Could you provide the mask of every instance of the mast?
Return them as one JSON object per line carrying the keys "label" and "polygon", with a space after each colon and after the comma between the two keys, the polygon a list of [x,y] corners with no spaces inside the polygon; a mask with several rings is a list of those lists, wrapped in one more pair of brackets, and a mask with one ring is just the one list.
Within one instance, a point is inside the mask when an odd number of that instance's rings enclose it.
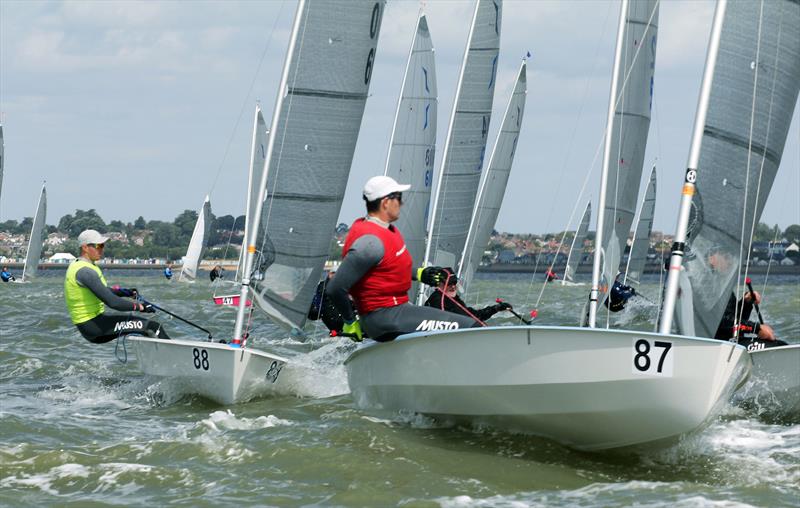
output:
{"label": "mast", "polygon": [[596,327],[596,323],[601,264],[601,247],[603,243],[603,234],[608,175],[609,171],[612,137],[616,107],[619,72],[622,58],[621,54],[624,42],[625,26],[629,0],[622,0],[613,68],[606,131],[604,151],[604,157],[601,175],[598,212],[593,263],[592,282],[589,301],[589,316],[588,325],[591,329]]}
{"label": "mast", "polygon": [[[268,172],[268,164],[272,157],[275,141],[275,136],[270,134],[260,182],[258,198],[255,207],[253,222],[246,239],[247,249],[240,293],[240,300],[237,312],[233,338],[231,342],[232,347],[242,345],[242,333],[244,326],[246,303],[250,287],[250,280],[256,249],[257,238],[265,197]],[[303,18],[302,13],[306,7],[306,0],[299,0],[284,66],[282,73],[281,82],[273,114],[270,132],[276,134],[280,114],[284,99],[287,95],[288,78],[301,21]]]}
{"label": "mast", "polygon": [[714,18],[706,63],[694,127],[691,146],[685,176],[674,242],[672,246],[664,300],[659,327],[659,333],[664,334],[671,333],[673,319],[677,297],[679,282],[679,277],[683,261],[692,200],[695,190],[698,173],[698,164],[700,156],[700,151],[707,115],[711,90],[719,47],[720,38],[725,12],[727,5],[727,0],[718,0]]}
{"label": "mast", "polygon": [[260,105],[258,103],[255,109],[252,140],[251,145],[251,155],[248,172],[248,187],[245,214],[244,239],[239,259],[239,263],[237,270],[236,278],[240,280],[243,278],[244,265],[244,261],[246,253],[246,246],[248,242],[250,227],[249,213],[253,203],[251,202],[252,196],[252,189],[254,173],[254,165],[256,161],[256,154],[255,150],[258,137],[258,122],[261,111]]}

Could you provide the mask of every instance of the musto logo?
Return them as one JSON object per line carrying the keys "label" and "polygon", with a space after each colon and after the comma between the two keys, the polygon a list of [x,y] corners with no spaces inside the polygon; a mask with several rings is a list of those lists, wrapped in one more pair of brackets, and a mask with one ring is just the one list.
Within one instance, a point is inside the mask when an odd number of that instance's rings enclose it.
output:
{"label": "musto logo", "polygon": [[118,322],[115,326],[114,331],[116,332],[120,331],[133,330],[143,330],[143,325],[142,321],[136,320],[137,321],[130,320],[132,321],[126,321]]}
{"label": "musto logo", "polygon": [[451,330],[460,328],[458,322],[445,321],[431,320],[423,320],[416,329],[416,331],[426,331],[447,330]]}

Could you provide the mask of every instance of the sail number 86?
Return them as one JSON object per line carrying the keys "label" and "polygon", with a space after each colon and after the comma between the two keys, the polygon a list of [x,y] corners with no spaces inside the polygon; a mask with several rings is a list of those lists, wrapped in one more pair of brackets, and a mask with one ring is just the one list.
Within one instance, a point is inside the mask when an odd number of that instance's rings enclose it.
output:
{"label": "sail number 86", "polygon": [[673,372],[673,354],[670,354],[672,346],[671,342],[655,340],[652,343],[645,339],[635,339],[633,343],[633,373],[671,377]]}

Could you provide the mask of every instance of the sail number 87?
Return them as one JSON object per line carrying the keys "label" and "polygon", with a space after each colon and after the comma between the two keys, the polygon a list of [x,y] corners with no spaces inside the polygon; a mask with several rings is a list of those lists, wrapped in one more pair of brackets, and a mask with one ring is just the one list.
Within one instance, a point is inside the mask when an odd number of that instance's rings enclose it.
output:
{"label": "sail number 87", "polygon": [[671,342],[655,340],[651,341],[644,339],[635,339],[633,342],[633,355],[632,359],[633,367],[632,372],[635,374],[642,374],[671,377],[673,373],[673,358],[674,354],[670,354],[673,345]]}

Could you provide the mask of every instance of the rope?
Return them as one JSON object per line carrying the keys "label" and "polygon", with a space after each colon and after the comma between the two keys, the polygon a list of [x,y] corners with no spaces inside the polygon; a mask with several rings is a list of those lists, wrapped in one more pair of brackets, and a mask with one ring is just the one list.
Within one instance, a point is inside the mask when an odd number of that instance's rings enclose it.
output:
{"label": "rope", "polygon": [[[126,364],[128,359],[127,349],[126,345],[127,335],[118,336],[115,344],[115,348],[114,352],[115,356],[120,363]],[[120,343],[122,343],[122,355],[120,355],[118,351]]]}
{"label": "rope", "polygon": [[[590,76],[594,75],[598,65],[598,57],[601,45],[597,43],[595,53],[592,59],[595,63],[590,74],[588,74],[585,83],[584,91],[581,99],[576,120],[571,134],[567,150],[567,156],[564,160],[560,173],[561,177],[553,195],[557,196],[559,194],[566,172],[578,128],[581,123],[581,119],[588,94],[590,83]],[[587,173],[574,207],[567,224],[571,224],[575,211],[575,209],[582,200],[584,190],[593,171],[599,149],[598,148]],[[526,305],[530,300],[532,290],[538,270],[541,251],[537,255],[533,273],[531,277],[525,299]],[[609,3],[607,9],[606,16],[602,24],[602,30],[598,39],[602,40],[605,35],[609,17],[611,12],[611,3]],[[550,207],[549,213],[546,221],[545,228],[549,230],[555,207]],[[544,287],[537,298],[537,307],[541,299]]]}
{"label": "rope", "polygon": [[[737,282],[736,299],[739,300],[739,290],[744,291],[744,285],[748,276],[753,239],[757,218],[757,210],[764,168],[766,161],[766,151],[768,146],[776,81],[777,65],[783,21],[783,15],[778,28],[775,59],[773,65],[772,86],[770,92],[770,98],[768,110],[764,151],[761,155],[761,163],[759,168],[750,234],[747,243],[747,252],[743,278],[742,276],[742,263],[740,262],[737,271]],[[744,232],[747,216],[747,206],[748,188],[752,155],[752,143],[755,114],[756,94],[758,86],[761,42],[761,33],[763,17],[763,2],[761,2],[759,16],[758,43],[757,43],[753,91],[753,96],[751,104],[750,132],[748,142],[748,151],[747,170],[745,182],[745,201],[743,205],[742,226],[742,233],[740,245],[739,260],[741,260],[745,237]],[[735,323],[740,323],[743,306],[736,309]]]}
{"label": "rope", "polygon": [[[472,318],[484,327],[489,326],[481,320],[476,316],[466,307],[459,302],[454,298],[450,296],[444,291],[437,287],[435,290],[441,293],[442,297],[440,300],[440,310],[445,311],[444,306],[445,298],[449,299],[450,301],[463,311],[468,316]],[[445,287],[446,287],[451,277],[448,273],[447,279],[445,281]]]}

